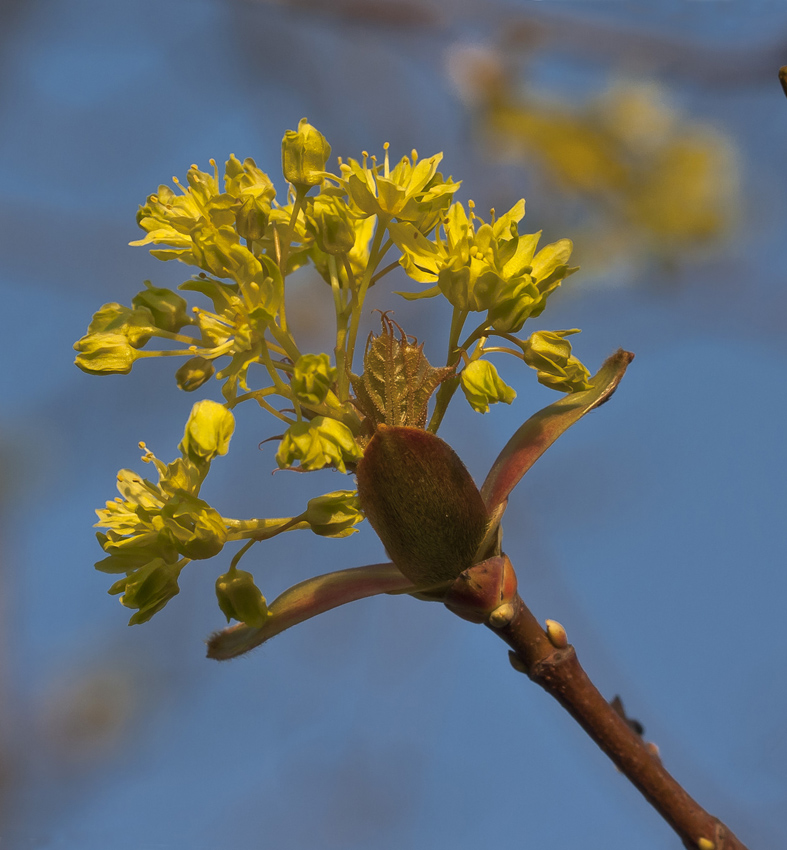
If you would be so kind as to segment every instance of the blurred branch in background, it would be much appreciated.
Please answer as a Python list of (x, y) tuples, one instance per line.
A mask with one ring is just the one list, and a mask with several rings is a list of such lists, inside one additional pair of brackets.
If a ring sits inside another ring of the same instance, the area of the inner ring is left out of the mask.
[(733, 231), (739, 207), (737, 155), (731, 140), (716, 129), (683, 115), (670, 105), (669, 93), (656, 81), (612, 81), (602, 93), (569, 102), (533, 86), (519, 67), (533, 57), (527, 46), (512, 53), (458, 45), (448, 50), (447, 71), (471, 113), (479, 144), (496, 158), (523, 166), (535, 182), (539, 205), (551, 207), (551, 218), (579, 226), (576, 247), (586, 269), (597, 274), (625, 271), (630, 276), (655, 263), (662, 271), (724, 247)]

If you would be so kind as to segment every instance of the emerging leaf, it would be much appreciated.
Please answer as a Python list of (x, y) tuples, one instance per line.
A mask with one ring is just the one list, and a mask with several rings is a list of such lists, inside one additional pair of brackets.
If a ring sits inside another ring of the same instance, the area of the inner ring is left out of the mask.
[(481, 489), (482, 496), (488, 510), (499, 519), (511, 492), (527, 471), (555, 440), (586, 413), (607, 401), (613, 393), (634, 356), (632, 353), (620, 349), (607, 359), (600, 370), (591, 380), (591, 388), (585, 391), (572, 393), (543, 409), (527, 420), (513, 435), (495, 461)]
[[(441, 382), (453, 374), (454, 367), (432, 368), (423, 352), (423, 344), (419, 345), (409, 339), (400, 326), (383, 313), (381, 317), (382, 330), (379, 335), (370, 334), (364, 357), (364, 372), (360, 377), (353, 375), (351, 380), (356, 396), (356, 404), (368, 418), (372, 427), (379, 425), (424, 427), (426, 423), (427, 407), (432, 395)], [(397, 340), (394, 329), (398, 329), (400, 335)]]

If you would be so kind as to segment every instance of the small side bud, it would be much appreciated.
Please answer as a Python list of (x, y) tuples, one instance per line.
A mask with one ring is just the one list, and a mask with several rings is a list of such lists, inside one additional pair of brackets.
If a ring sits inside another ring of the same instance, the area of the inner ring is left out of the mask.
[(515, 613), (515, 608), (513, 604), (509, 602), (499, 606), (489, 615), (488, 620), (489, 625), (495, 628), (502, 628), (511, 622)]
[(509, 661), (512, 667), (518, 672), (528, 675), (528, 669), (524, 663), (515, 652), (509, 651), (508, 655)]
[(517, 583), (515, 571), (507, 556), (503, 555), (489, 558), (474, 565), (460, 574), (447, 590), (442, 600), (448, 609), (458, 616), (471, 622), (486, 623), (495, 628), (501, 628), (511, 621), (515, 612), (513, 604), (517, 591)]
[(547, 619), (545, 624), (548, 637), (553, 646), (559, 649), (565, 649), (568, 645), (567, 633), (565, 629), (558, 621)]

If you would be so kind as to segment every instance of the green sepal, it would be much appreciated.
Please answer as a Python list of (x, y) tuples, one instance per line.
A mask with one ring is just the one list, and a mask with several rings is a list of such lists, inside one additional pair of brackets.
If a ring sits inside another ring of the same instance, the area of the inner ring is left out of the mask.
[(118, 334), (124, 336), (130, 345), (134, 348), (141, 348), (148, 342), (157, 329), (154, 317), (150, 310), (143, 306), (138, 305), (136, 310), (114, 302), (105, 304), (95, 313), (88, 328), (87, 336), (102, 333)]
[(178, 578), (180, 569), (177, 563), (168, 563), (160, 558), (156, 558), (113, 584), (107, 592), (112, 595), (121, 594), (120, 601), (125, 607), (138, 610), (130, 619), (128, 625), (140, 624), (147, 621), (167, 604), (169, 600), (179, 593)]
[(179, 553), (190, 559), (199, 560), (211, 558), (220, 552), (227, 540), (227, 528), (221, 515), (206, 502), (193, 495), (180, 491), (169, 500), (161, 512), (165, 527)]
[(150, 281), (144, 281), (146, 288), (132, 298), (132, 303), (135, 307), (147, 309), (153, 317), (155, 327), (168, 332), (176, 333), (184, 326), (192, 323), (188, 310), (187, 301), (171, 290), (164, 288), (154, 287)]

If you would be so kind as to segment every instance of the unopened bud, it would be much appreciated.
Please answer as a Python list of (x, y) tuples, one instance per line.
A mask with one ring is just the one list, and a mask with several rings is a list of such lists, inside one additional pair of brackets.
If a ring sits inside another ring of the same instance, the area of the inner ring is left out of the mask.
[(546, 623), (546, 631), (549, 639), (553, 646), (559, 649), (565, 649), (568, 645), (567, 634), (565, 628), (558, 622), (547, 618)]
[(282, 143), (282, 166), (285, 179), (298, 188), (308, 189), (322, 182), (324, 170), (332, 148), (323, 135), (304, 118), (299, 122), (298, 131), (286, 131)]

